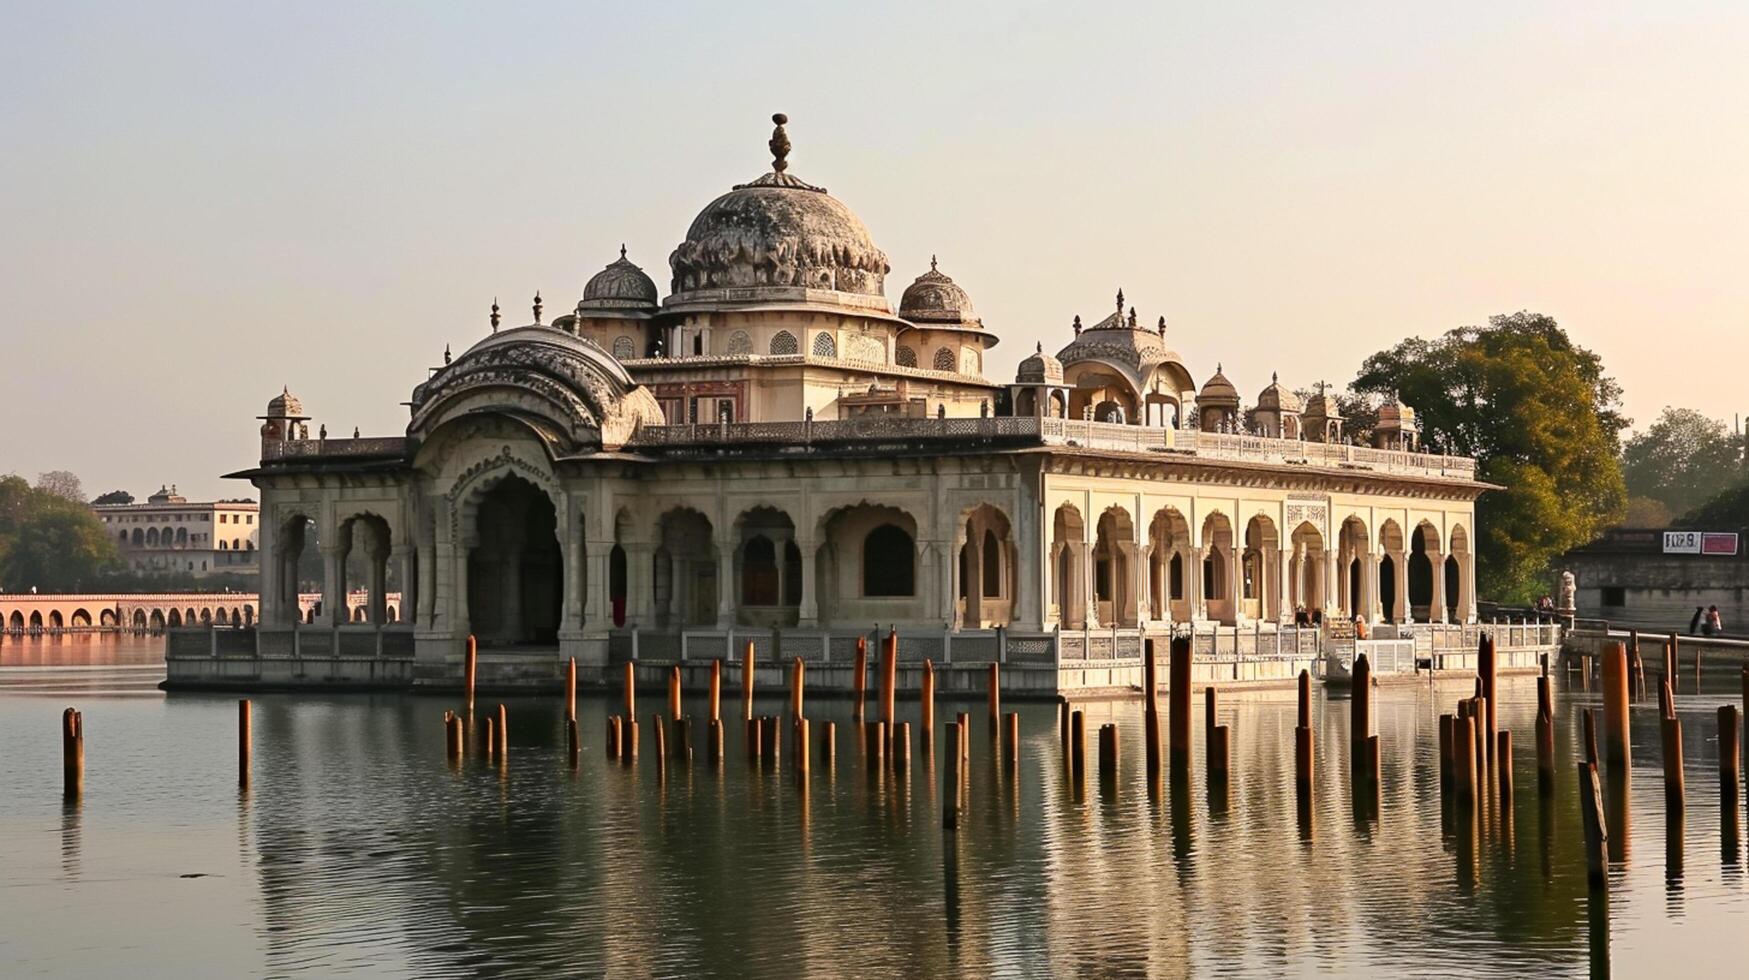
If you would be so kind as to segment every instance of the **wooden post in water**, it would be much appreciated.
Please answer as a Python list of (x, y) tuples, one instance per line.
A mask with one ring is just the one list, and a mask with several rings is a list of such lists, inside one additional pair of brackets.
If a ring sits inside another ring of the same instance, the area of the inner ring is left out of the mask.
[(1309, 800), (1313, 790), (1315, 754), (1314, 730), (1306, 725), (1295, 728), (1295, 774), (1297, 795), (1303, 800)]
[[(943, 828), (951, 830), (957, 829), (962, 801), (963, 781), (961, 774), (961, 764), (959, 752), (955, 749), (948, 752), (944, 769), (943, 797), (944, 801)], [(958, 722), (949, 722), (946, 727), (946, 738), (949, 746), (957, 745), (960, 737)]]
[(1298, 678), (1298, 700), (1297, 727), (1312, 728), (1311, 717), (1311, 697), (1312, 693), (1311, 678), (1308, 670), (1302, 669)]
[[(924, 743), (924, 752), (933, 754), (934, 707), (935, 677), (932, 662), (927, 659), (923, 662), (920, 698), (920, 730)], [(861, 717), (860, 708), (857, 716)]]
[(464, 669), (464, 696), (466, 712), (470, 717), (474, 711), (477, 673), (477, 644), (476, 637), (472, 634), (468, 634), (465, 644)]
[(867, 674), (867, 637), (859, 635), (856, 641), (852, 682), (853, 716), (858, 724), (865, 720), (865, 705)]
[(668, 717), (677, 721), (683, 716), (681, 670), (679, 665), (673, 665), (669, 671), (667, 690), (667, 697)]
[(622, 749), (622, 725), (620, 716), (615, 715), (607, 718), (605, 746), (607, 757), (611, 760), (618, 760)]
[(64, 709), (62, 719), (63, 767), (63, 785), (64, 797), (69, 800), (77, 801), (83, 793), (84, 755), (82, 712), (72, 707)]
[(780, 716), (766, 716), (763, 730), (765, 757), (773, 768), (777, 768), (781, 760), (782, 728)]
[(1358, 746), (1372, 733), (1372, 708), (1371, 667), (1368, 659), (1363, 652), (1355, 657), (1351, 673), (1351, 741)]
[(1466, 713), (1454, 719), (1453, 728), (1453, 751), (1454, 781), (1457, 799), (1462, 803), (1471, 804), (1475, 800), (1477, 788), (1475, 740), (1478, 720)]
[(709, 763), (714, 767), (720, 766), (724, 754), (723, 741), (723, 726), (720, 718), (712, 717), (707, 720), (707, 743), (706, 750)]
[(673, 719), (674, 735), (672, 742), (672, 755), (689, 767), (692, 759), (693, 726), (690, 719), (685, 717), (677, 717)]
[(1738, 708), (1733, 705), (1723, 705), (1718, 710), (1718, 727), (1719, 762), (1722, 799), (1725, 787), (1730, 787), (1733, 793), (1740, 783), (1740, 733), (1738, 725)]
[(652, 718), (653, 747), (658, 777), (666, 775), (667, 757), (667, 731), (664, 716), (659, 713), (653, 713)]
[(631, 765), (636, 763), (639, 751), (639, 725), (634, 716), (627, 715), (622, 718), (621, 733), (620, 759), (624, 764)]
[(1604, 725), (1603, 737), (1605, 758), (1610, 768), (1624, 773), (1628, 771), (1631, 759), (1628, 724), (1627, 659), (1625, 647), (1619, 642), (1604, 643), (1603, 659), (1604, 689), (1603, 693)]
[(1514, 791), (1514, 776), (1512, 768), (1512, 739), (1510, 730), (1503, 730), (1496, 733), (1496, 750), (1493, 758), (1499, 799), (1503, 819), (1509, 819), (1511, 814), (1511, 802)]
[(580, 765), (580, 755), (581, 747), (578, 720), (574, 717), (567, 719), (568, 753), (569, 766), (574, 770)]
[(1485, 700), (1485, 733), (1487, 740), (1486, 748), (1488, 757), (1493, 758), (1496, 750), (1497, 714), (1496, 706), (1497, 686), (1497, 650), (1495, 636), (1491, 633), (1483, 633), (1480, 639), (1478, 654), (1478, 667), (1481, 684), (1481, 693)]
[(1577, 763), (1579, 779), (1579, 801), (1584, 831), (1584, 846), (1589, 884), (1593, 890), (1600, 891), (1607, 886), (1608, 860), (1608, 834), (1601, 788), (1596, 765), (1588, 762)]
[(882, 650), (881, 722), (888, 737), (896, 730), (896, 673), (898, 658), (898, 639), (895, 627), (890, 629)]
[(576, 721), (576, 716), (577, 666), (575, 657), (568, 658), (565, 683), (565, 717), (570, 721)]
[(911, 727), (909, 722), (900, 722), (891, 738), (891, 757), (894, 768), (901, 773), (909, 769), (910, 762), (910, 751)]
[(960, 725), (959, 743), (958, 747), (964, 764), (965, 771), (969, 774), (969, 757), (970, 731), (969, 712), (961, 712), (957, 714), (957, 719)]
[(798, 782), (805, 786), (809, 777), (811, 756), (809, 723), (807, 718), (798, 715), (794, 721), (796, 745), (794, 757)]
[(1191, 638), (1187, 636), (1175, 636), (1170, 640), (1168, 689), (1169, 705), (1169, 757), (1173, 766), (1187, 768), (1191, 751), (1191, 701), (1192, 653)]
[(998, 662), (991, 662), (988, 667), (987, 695), (990, 729), (993, 734), (999, 732), (1001, 723), (1000, 696), (1000, 666)]
[(458, 763), (465, 757), (465, 726), (463, 718), (459, 715), (454, 715), (447, 737), (449, 741), (449, 751), (453, 759)]
[[(1075, 785), (1080, 785), (1084, 778), (1085, 746), (1085, 716), (1083, 710), (1074, 710), (1071, 714), (1071, 734), (1070, 738), (1071, 758), (1071, 769)], [(956, 749), (952, 754), (958, 754)]]
[(821, 741), (821, 761), (829, 771), (835, 767), (836, 725), (834, 721), (825, 721), (823, 729), (823, 737)]
[(1011, 772), (1017, 771), (1019, 763), (1019, 725), (1020, 717), (1018, 712), (1010, 712), (1005, 715), (1005, 736), (1003, 740), (1004, 761)]
[(805, 667), (803, 659), (798, 656), (793, 659), (791, 675), (791, 711), (792, 719), (797, 720), (804, 718), (804, 701)]
[(709, 721), (720, 722), (720, 705), (722, 664), (722, 660), (712, 660), (708, 688), (708, 694), (707, 717)]
[(486, 760), (490, 765), (496, 757), (495, 717), (489, 713), (484, 720), (484, 729), (483, 736)]
[(1160, 773), (1160, 747), (1161, 732), (1159, 716), (1157, 659), (1154, 639), (1150, 638), (1144, 641), (1144, 753), (1147, 776), (1151, 780)]
[(250, 784), (252, 765), (251, 761), (252, 751), (252, 707), (249, 699), (241, 699), (238, 703), (239, 786), (247, 790)]
[(1111, 722), (1101, 726), (1098, 733), (1098, 752), (1099, 776), (1102, 783), (1115, 787), (1119, 763), (1119, 735), (1117, 726)]
[(624, 664), (623, 673), (623, 703), (625, 716), (629, 719), (636, 719), (636, 689), (635, 662), (628, 661)]
[(745, 645), (742, 666), (742, 688), (743, 714), (744, 720), (752, 721), (753, 717), (754, 679), (755, 669), (755, 646), (753, 640), (748, 640)]
[(1546, 675), (1537, 678), (1538, 698), (1538, 709), (1536, 719), (1536, 744), (1539, 792), (1545, 795), (1553, 792), (1555, 773), (1554, 722), (1552, 710), (1551, 678)]
[(497, 747), (498, 760), (501, 764), (507, 760), (508, 734), (507, 711), (506, 706), (501, 703), (497, 705), (496, 749)]
[(1218, 701), (1216, 688), (1212, 685), (1205, 688), (1205, 734), (1207, 739), (1206, 758), (1208, 777), (1211, 782), (1226, 781), (1229, 773), (1229, 730), (1227, 726), (1217, 724)]
[(1662, 759), (1667, 808), (1680, 810), (1684, 807), (1685, 787), (1681, 720), (1673, 715), (1661, 720)]
[(879, 771), (884, 765), (887, 740), (886, 725), (885, 721), (878, 721), (865, 727), (865, 754), (870, 772)]

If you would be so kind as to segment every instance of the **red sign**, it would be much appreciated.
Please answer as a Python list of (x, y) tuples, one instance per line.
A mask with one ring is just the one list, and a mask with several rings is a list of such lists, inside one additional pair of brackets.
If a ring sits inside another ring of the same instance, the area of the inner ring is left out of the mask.
[(1721, 532), (1702, 532), (1699, 552), (1704, 555), (1712, 555), (1735, 556), (1738, 551), (1738, 534)]

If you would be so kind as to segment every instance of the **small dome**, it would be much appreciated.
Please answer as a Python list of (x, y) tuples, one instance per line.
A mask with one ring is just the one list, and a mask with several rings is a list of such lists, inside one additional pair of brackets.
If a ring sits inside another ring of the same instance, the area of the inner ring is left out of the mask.
[(1304, 417), (1315, 419), (1334, 420), (1339, 421), (1343, 419), (1338, 400), (1335, 395), (1331, 394), (1324, 385), (1320, 384), (1319, 391), (1310, 398), (1303, 412)]
[(1288, 413), (1299, 413), (1304, 409), (1301, 399), (1292, 391), (1280, 385), (1277, 375), (1272, 374), (1272, 383), (1259, 394), (1255, 407), (1260, 410)]
[(1035, 354), (1023, 360), (1018, 366), (1016, 384), (1063, 384), (1063, 364), (1055, 357), (1043, 352), (1041, 342), (1036, 349)]
[(1378, 423), (1380, 428), (1395, 428), (1414, 430), (1417, 426), (1416, 414), (1412, 407), (1402, 404), (1393, 397), (1386, 400), (1379, 408)]
[(642, 269), (627, 259), (625, 248), (622, 244), (619, 258), (594, 275), (585, 286), (579, 309), (586, 312), (611, 310), (653, 312), (657, 306), (659, 297), (655, 283)]
[(903, 293), (898, 314), (905, 320), (922, 323), (978, 324), (979, 320), (967, 293), (948, 276), (938, 271), (936, 259), (932, 256), (929, 271), (918, 277)]
[(1199, 404), (1207, 406), (1217, 406), (1226, 405), (1236, 408), (1239, 404), (1240, 399), (1236, 388), (1225, 376), (1220, 365), (1217, 365), (1217, 371), (1204, 385), (1198, 395)]
[(282, 394), (273, 398), (267, 403), (266, 417), (273, 418), (304, 418), (302, 403), (297, 397), (290, 394), (288, 388), (282, 388)]

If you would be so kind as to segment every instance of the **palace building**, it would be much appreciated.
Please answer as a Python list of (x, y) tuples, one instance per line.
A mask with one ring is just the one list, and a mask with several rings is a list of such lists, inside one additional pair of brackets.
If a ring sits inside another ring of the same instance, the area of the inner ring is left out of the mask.
[[(1473, 460), (1423, 452), (1411, 408), (1385, 404), (1370, 446), (1350, 442), (1334, 396), (1301, 397), (1275, 379), (1248, 402), (1221, 366), (1203, 376), (1172, 349), (1165, 320), (1142, 322), (1121, 291), (1090, 324), (1075, 316), (1054, 355), (1039, 347), (1007, 382), (985, 377), (984, 356), (999, 341), (947, 264), (932, 263), (888, 300), (889, 260), (848, 205), (791, 172), (784, 117), (775, 117), (770, 170), (706, 203), (668, 258), (664, 289), (624, 252), (585, 281), (574, 305), (551, 318), (537, 295), (528, 323), (505, 322), (495, 303), (484, 336), (412, 390), (406, 432), (384, 437), (310, 438), (302, 407), (287, 393), (273, 400), (262, 423), (260, 465), (237, 474), (260, 489), (260, 659), (366, 644), (297, 625), (296, 570), (311, 526), (322, 550), (329, 610), (355, 587), (383, 596), (391, 567), (406, 601), (397, 624), (374, 602), (376, 656), (405, 658), (407, 681), (438, 683), (458, 677), (466, 636), (478, 636), (482, 675), (554, 679), (566, 657), (594, 669), (621, 660), (718, 658), (744, 640), (834, 658), (876, 624), (914, 638), (920, 656), (1059, 664), (1077, 658), (1133, 659), (1143, 636), (1176, 628), (1278, 650), (1301, 612), (1388, 624), (1474, 622), (1474, 502), (1483, 491)], [(348, 559), (363, 554), (368, 581), (347, 582)]]

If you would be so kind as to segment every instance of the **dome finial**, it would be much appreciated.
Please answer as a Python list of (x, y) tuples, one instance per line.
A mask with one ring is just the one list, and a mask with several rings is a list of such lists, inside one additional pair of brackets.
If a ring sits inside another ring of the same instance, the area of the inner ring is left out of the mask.
[(498, 302), (495, 296), (491, 305), (489, 321), (493, 332), (496, 333), (500, 323), (500, 315)]
[(1073, 329), (1076, 336), (1080, 335), (1083, 329), (1081, 318), (1077, 315), (1075, 315), (1073, 323)]
[(620, 258), (622, 261), (626, 259), (627, 255), (627, 250), (626, 246), (623, 242), (620, 247)]
[(1164, 336), (1166, 329), (1166, 320), (1163, 315), (1158, 318), (1157, 331), (1160, 336)]
[(937, 256), (932, 253), (931, 260), (931, 272), (937, 271)]
[(1117, 310), (1121, 318), (1125, 305), (1125, 300), (1123, 291), (1120, 286), (1117, 292), (1116, 297), (1116, 302)]
[(782, 173), (787, 169), (787, 156), (791, 148), (791, 144), (784, 129), (789, 117), (783, 113), (775, 113), (771, 119), (776, 125), (768, 145), (773, 156), (773, 172)]
[(1217, 362), (1217, 374), (1224, 374), (1224, 366), (1221, 362)]
[(1278, 372), (1272, 371), (1272, 384), (1279, 384)]
[(533, 311), (534, 323), (538, 326), (541, 322), (543, 301), (538, 289), (533, 300)]
[(1035, 344), (1035, 353), (1042, 354), (1042, 341), (1036, 341)]
[(452, 361), (452, 354), (450, 345), (446, 343), (444, 354), (444, 363), (447, 367)]

